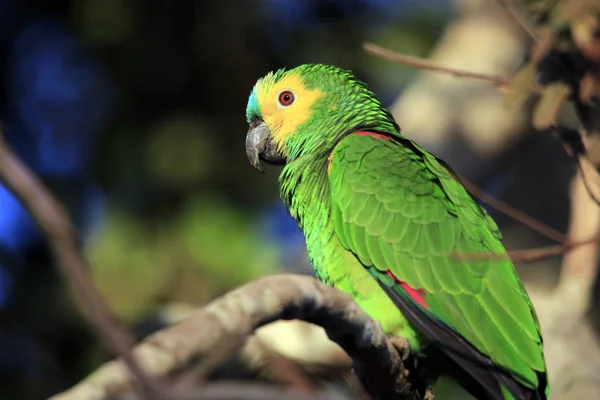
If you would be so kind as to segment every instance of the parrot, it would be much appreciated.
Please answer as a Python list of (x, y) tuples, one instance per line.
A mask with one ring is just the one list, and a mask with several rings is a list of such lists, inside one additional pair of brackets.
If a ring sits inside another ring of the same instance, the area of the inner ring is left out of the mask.
[[(399, 126), (390, 112), (370, 89), (350, 71), (332, 65), (302, 64), (291, 69), (281, 68), (258, 79), (251, 90), (246, 109), (248, 128), (244, 146), (250, 165), (262, 172), (262, 163), (281, 167), (279, 178), (280, 197), (304, 234), (307, 252), (317, 279), (351, 296), (366, 313), (380, 324), (386, 334), (405, 339), (413, 356), (440, 370), (440, 380), (450, 381), (467, 398), (487, 400), (546, 400), (550, 393), (540, 326), (531, 301), (502, 243), (502, 236), (496, 223), (468, 192), (450, 166), (402, 134)], [(492, 256), (467, 258), (463, 254), (480, 254)], [(439, 399), (434, 382), (429, 384), (435, 397)]]

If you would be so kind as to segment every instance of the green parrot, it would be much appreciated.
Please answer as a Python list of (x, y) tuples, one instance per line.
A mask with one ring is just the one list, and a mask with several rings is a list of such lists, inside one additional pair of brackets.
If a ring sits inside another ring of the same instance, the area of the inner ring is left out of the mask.
[[(279, 178), (281, 198), (305, 235), (308, 254), (318, 279), (352, 296), (360, 307), (381, 324), (386, 333), (407, 339), (413, 354), (442, 369), (441, 374), (467, 397), (495, 400), (548, 399), (549, 387), (543, 351), (543, 342), (535, 310), (509, 258), (462, 259), (456, 255), (474, 253), (506, 254), (497, 225), (464, 188), (456, 174), (442, 161), (402, 135), (392, 115), (369, 89), (350, 72), (334, 66), (307, 64), (289, 70), (281, 69), (258, 80), (249, 97), (246, 114), (250, 127), (245, 142), (249, 162), (259, 170), (261, 161), (274, 165), (284, 165)], [(435, 398), (443, 398), (433, 385)]]

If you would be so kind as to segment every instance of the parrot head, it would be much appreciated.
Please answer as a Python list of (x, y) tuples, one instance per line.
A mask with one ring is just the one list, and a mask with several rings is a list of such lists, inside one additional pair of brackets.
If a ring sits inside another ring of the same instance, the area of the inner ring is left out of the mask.
[(351, 72), (334, 66), (318, 64), (305, 64), (290, 70), (281, 69), (258, 80), (251, 92), (246, 111), (246, 117), (250, 126), (246, 139), (246, 150), (250, 163), (261, 172), (261, 161), (274, 165), (282, 165), (305, 155), (318, 153), (329, 154), (335, 145), (344, 135), (359, 129), (369, 129), (375, 131), (384, 124), (387, 131), (399, 132), (399, 128), (389, 112), (363, 82), (357, 80)]

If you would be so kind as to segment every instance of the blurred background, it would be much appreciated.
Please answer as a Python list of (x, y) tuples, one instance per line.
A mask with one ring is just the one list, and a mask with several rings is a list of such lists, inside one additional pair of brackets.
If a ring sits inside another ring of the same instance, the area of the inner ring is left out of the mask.
[[(313, 273), (306, 257), (302, 235), (278, 199), (277, 169), (271, 168), (262, 176), (249, 165), (244, 151), (246, 102), (254, 82), (270, 70), (313, 62), (334, 64), (354, 71), (392, 109), (406, 135), (442, 157), (460, 173), (490, 193), (564, 233), (569, 220), (569, 183), (575, 171), (557, 139), (533, 131), (528, 123), (532, 105), (507, 108), (498, 89), (486, 83), (423, 72), (366, 54), (361, 45), (367, 40), (406, 54), (432, 58), (442, 65), (491, 74), (511, 75), (526, 57), (528, 37), (493, 0), (174, 0), (0, 0), (0, 63), (2, 74), (0, 117), (7, 140), (68, 207), (81, 233), (81, 243), (90, 261), (93, 278), (112, 309), (140, 338), (233, 288), (258, 277), (279, 272)], [(76, 309), (69, 290), (55, 268), (39, 231), (14, 198), (0, 186), (0, 399), (42, 399), (79, 381), (108, 357)], [(340, 354), (306, 342), (313, 337), (296, 331), (309, 328), (283, 325), (261, 333), (278, 349), (291, 358), (336, 357)], [(506, 247), (513, 250), (546, 245), (554, 242), (489, 208), (504, 232)], [(560, 258), (519, 267), (529, 288), (552, 288), (559, 277)], [(573, 122), (575, 117), (567, 112), (563, 119)], [(322, 333), (313, 336), (324, 343)]]

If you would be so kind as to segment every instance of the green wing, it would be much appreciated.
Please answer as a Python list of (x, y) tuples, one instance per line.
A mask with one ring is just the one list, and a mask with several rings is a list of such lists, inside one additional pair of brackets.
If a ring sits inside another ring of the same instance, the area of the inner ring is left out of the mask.
[(337, 145), (331, 156), (329, 174), (335, 232), (344, 247), (353, 253), (365, 267), (372, 269), (372, 274), (398, 293), (406, 294), (395, 281), (387, 277), (388, 271), (398, 280), (404, 282), (414, 289), (424, 291), (426, 307), (421, 307), (412, 300), (412, 311), (447, 327), (457, 333), (496, 365), (510, 372), (514, 379), (534, 391), (544, 392), (546, 381), (540, 329), (532, 306), (511, 262), (495, 260), (459, 261), (449, 253), (505, 253), (498, 228), (492, 219), (471, 197), (449, 169), (439, 160), (410, 141), (386, 138), (378, 135), (350, 134)]

